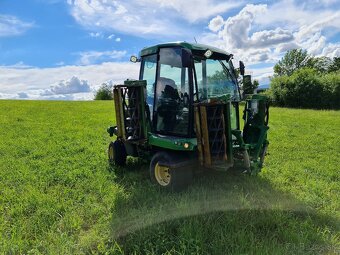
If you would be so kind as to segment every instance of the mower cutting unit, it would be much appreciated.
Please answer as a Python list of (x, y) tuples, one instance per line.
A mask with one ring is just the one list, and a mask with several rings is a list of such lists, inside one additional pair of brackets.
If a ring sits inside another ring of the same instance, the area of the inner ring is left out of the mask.
[[(232, 54), (213, 47), (199, 44), (192, 44), (185, 42), (175, 42), (144, 48), (140, 53), (140, 59), (132, 55), (131, 62), (141, 62), (139, 80), (126, 80), (123, 85), (115, 85), (113, 91), (117, 126), (108, 127), (108, 132), (111, 136), (115, 135), (117, 139), (109, 145), (108, 154), (110, 163), (121, 166), (125, 165), (127, 156), (139, 157), (150, 161), (150, 173), (151, 179), (166, 189), (177, 190), (184, 188), (191, 182), (194, 170), (203, 169), (208, 169), (226, 170), (232, 167), (238, 167), (251, 174), (255, 174), (259, 172), (262, 166), (268, 145), (267, 134), (268, 128), (269, 106), (267, 97), (263, 95), (249, 95), (245, 101), (245, 108), (243, 112), (244, 126), (242, 131), (240, 127), (239, 112), (240, 92), (238, 82), (238, 75), (232, 63)], [(244, 76), (244, 64), (240, 61), (239, 73)]]

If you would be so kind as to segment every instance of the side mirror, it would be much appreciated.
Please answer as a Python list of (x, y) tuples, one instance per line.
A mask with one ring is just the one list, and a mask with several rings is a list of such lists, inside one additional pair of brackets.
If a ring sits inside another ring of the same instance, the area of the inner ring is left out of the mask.
[(182, 60), (182, 66), (185, 67), (190, 67), (192, 63), (192, 56), (190, 52), (191, 51), (189, 51), (186, 49), (184, 49), (182, 48), (181, 56)]
[(239, 61), (239, 66), (240, 74), (243, 76), (245, 73), (245, 66), (243, 62), (241, 61)]

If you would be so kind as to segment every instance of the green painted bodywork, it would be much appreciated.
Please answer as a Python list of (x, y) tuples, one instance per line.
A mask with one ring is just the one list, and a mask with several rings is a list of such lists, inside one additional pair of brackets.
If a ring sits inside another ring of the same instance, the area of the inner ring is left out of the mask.
[[(195, 151), (197, 147), (197, 139), (195, 138), (182, 138), (178, 137), (166, 136), (158, 134), (148, 133), (148, 144), (154, 146), (162, 148), (179, 151)], [(184, 146), (185, 142), (186, 143), (190, 144), (188, 148), (184, 148)]]
[[(244, 151), (244, 150), (248, 151), (251, 160), (250, 171), (251, 174), (257, 174), (261, 170), (263, 162), (260, 161), (261, 154), (263, 151), (264, 147), (268, 146), (269, 142), (267, 139), (267, 133), (269, 128), (265, 122), (266, 114), (266, 109), (269, 103), (267, 96), (258, 94), (250, 95), (246, 98), (245, 108), (243, 117), (248, 126), (248, 131), (243, 130), (243, 135), (240, 130), (232, 130), (232, 134), (236, 137), (239, 150)], [(258, 112), (251, 117), (247, 111), (251, 109), (251, 103), (255, 101), (258, 105)]]
[(149, 47), (143, 48), (140, 53), (140, 57), (156, 53), (158, 52), (159, 48), (170, 47), (182, 47), (191, 50), (198, 50), (205, 51), (210, 50), (213, 52), (230, 56), (230, 54), (223, 50), (219, 49), (218, 48), (202, 44), (196, 44), (185, 42), (168, 42), (170, 43), (165, 43), (156, 45)]

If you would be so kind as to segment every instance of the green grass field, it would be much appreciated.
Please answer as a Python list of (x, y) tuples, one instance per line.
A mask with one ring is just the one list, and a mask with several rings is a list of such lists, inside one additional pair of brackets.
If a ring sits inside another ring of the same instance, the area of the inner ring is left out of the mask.
[(322, 111), (272, 108), (269, 135), (270, 145), (265, 167), (256, 178), (234, 173), (213, 173), (197, 176), (187, 191), (175, 194), (160, 191), (158, 187), (150, 183), (148, 176), (148, 165), (138, 160), (129, 159), (127, 168), (115, 169), (108, 167), (106, 151), (110, 139), (105, 128), (113, 123), (113, 102), (102, 102), (0, 101), (0, 254), (198, 254), (340, 254), (340, 111)]

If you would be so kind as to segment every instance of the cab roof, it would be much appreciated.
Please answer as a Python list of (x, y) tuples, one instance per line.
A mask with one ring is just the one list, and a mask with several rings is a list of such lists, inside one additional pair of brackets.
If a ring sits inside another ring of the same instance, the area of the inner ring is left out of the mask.
[(194, 43), (190, 43), (183, 41), (181, 42), (171, 42), (159, 44), (152, 46), (143, 48), (140, 52), (140, 56), (144, 56), (152, 54), (158, 52), (159, 48), (168, 47), (182, 47), (191, 50), (205, 51), (210, 50), (214, 53), (217, 53), (229, 56), (232, 55), (225, 51), (212, 46), (201, 44)]

